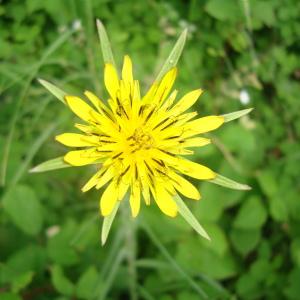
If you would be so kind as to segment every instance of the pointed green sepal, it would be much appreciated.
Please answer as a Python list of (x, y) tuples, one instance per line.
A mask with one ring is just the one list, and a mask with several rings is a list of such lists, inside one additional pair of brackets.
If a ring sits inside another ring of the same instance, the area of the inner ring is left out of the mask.
[(63, 103), (66, 104), (66, 102), (64, 98), (64, 97), (68, 94), (53, 84), (47, 81), (42, 79), (38, 79), (39, 83), (41, 84), (52, 94), (59, 100)]
[(224, 118), (224, 122), (228, 122), (239, 118), (249, 113), (254, 109), (252, 108), (247, 109), (241, 110), (226, 114), (222, 115)]
[(58, 157), (44, 162), (36, 166), (29, 170), (30, 173), (38, 173), (53, 170), (65, 168), (72, 167), (72, 165), (68, 164), (64, 161), (63, 157)]
[(168, 57), (162, 67), (158, 75), (157, 76), (155, 81), (160, 81), (165, 74), (172, 68), (176, 66), (179, 59), (183, 50), (185, 44), (187, 33), (187, 29), (185, 29), (180, 35), (176, 43), (170, 53)]
[(175, 195), (174, 198), (173, 198), (177, 205), (178, 206), (178, 210), (181, 215), (186, 221), (187, 223), (191, 225), (196, 232), (203, 237), (209, 240), (210, 240), (210, 238), (207, 233), (192, 213), (184, 202), (180, 197), (179, 195)]
[(117, 201), (117, 202), (113, 210), (110, 215), (109, 215), (105, 217), (104, 218), (102, 226), (101, 239), (102, 246), (105, 244), (107, 239), (113, 222), (117, 212), (120, 205), (120, 201)]
[(98, 33), (100, 41), (101, 48), (103, 57), (104, 63), (110, 63), (114, 65), (115, 67), (115, 63), (111, 47), (109, 39), (104, 26), (102, 22), (98, 19), (96, 21)]
[(224, 186), (224, 187), (236, 190), (251, 190), (251, 187), (245, 184), (242, 184), (228, 178), (219, 174), (216, 174), (216, 177), (213, 179), (208, 181), (210, 182), (219, 185)]

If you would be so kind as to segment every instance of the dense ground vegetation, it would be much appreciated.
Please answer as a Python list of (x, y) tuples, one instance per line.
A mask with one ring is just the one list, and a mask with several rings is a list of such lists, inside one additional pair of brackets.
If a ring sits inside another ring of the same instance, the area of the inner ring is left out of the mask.
[[(209, 299), (300, 299), (300, 173), (299, 169), (300, 153), (300, 58), (300, 2), (296, 0), (237, 0), (175, 1), (45, 0), (5, 0), (0, 2), (0, 154), (1, 161), (0, 218), (0, 299), (5, 300), (30, 299), (137, 299), (182, 300)], [(118, 216), (105, 248), (100, 245), (101, 220), (98, 214), (98, 191), (81, 194), (80, 188), (94, 171), (88, 168), (66, 169), (40, 174), (31, 174), (27, 171), (33, 166), (51, 158), (63, 155), (66, 149), (54, 141), (55, 135), (72, 129), (72, 114), (36, 81), (41, 77), (53, 82), (67, 91), (81, 94), (86, 88), (104, 96), (102, 69), (103, 65), (95, 25), (95, 18), (100, 18), (107, 28), (119, 67), (125, 53), (133, 58), (136, 78), (141, 79), (144, 90), (148, 87), (179, 34), (185, 28), (190, 29), (186, 47), (178, 64), (179, 74), (176, 84), (181, 93), (200, 87), (206, 91), (196, 105), (200, 115), (225, 113), (249, 107), (256, 108), (250, 115), (227, 124), (213, 134), (214, 144), (198, 150), (193, 158), (226, 176), (251, 185), (253, 189), (248, 192), (231, 191), (205, 182), (198, 185), (203, 195), (200, 202), (187, 202), (212, 238), (210, 243), (199, 237), (180, 217), (173, 219), (163, 216), (153, 204), (149, 209), (144, 206), (136, 222), (132, 224), (122, 215)]]

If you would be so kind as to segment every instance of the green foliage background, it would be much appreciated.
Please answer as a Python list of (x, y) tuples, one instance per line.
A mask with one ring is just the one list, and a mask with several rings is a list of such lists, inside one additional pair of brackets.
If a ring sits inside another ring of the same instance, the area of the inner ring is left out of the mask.
[[(204, 0), (176, 1), (44, 0), (5, 0), (0, 2), (0, 153), (1, 160), (0, 245), (0, 300), (35, 299), (155, 299), (159, 300), (228, 299), (300, 299), (300, 173), (299, 169), (300, 147), (300, 58), (300, 2), (296, 0)], [(213, 239), (210, 243), (201, 238), (180, 218), (170, 219), (162, 215), (153, 204), (148, 210), (143, 205), (141, 214), (134, 223), (128, 221), (127, 216), (118, 215), (105, 248), (100, 245), (101, 220), (98, 214), (99, 193), (93, 191), (82, 195), (80, 188), (95, 170), (87, 168), (72, 168), (39, 174), (28, 174), (31, 167), (51, 158), (63, 155), (66, 149), (54, 141), (54, 135), (72, 129), (73, 115), (37, 82), (38, 76), (51, 81), (68, 92), (80, 94), (86, 89), (94, 90), (103, 97), (103, 64), (95, 26), (95, 18), (100, 18), (107, 28), (119, 67), (124, 54), (129, 54), (134, 61), (135, 73), (145, 90), (154, 78), (180, 32), (187, 27), (189, 31), (186, 47), (178, 64), (179, 74), (176, 85), (181, 94), (189, 90), (201, 87), (206, 91), (196, 105), (200, 115), (221, 114), (249, 107), (255, 108), (251, 115), (229, 123), (213, 134), (214, 144), (199, 150), (193, 159), (203, 162), (221, 174), (253, 186), (250, 192), (231, 191), (205, 182), (200, 184), (203, 199), (199, 202), (185, 201)], [(242, 91), (249, 94), (250, 102), (245, 106), (240, 100)], [(4, 150), (11, 145), (9, 155)]]

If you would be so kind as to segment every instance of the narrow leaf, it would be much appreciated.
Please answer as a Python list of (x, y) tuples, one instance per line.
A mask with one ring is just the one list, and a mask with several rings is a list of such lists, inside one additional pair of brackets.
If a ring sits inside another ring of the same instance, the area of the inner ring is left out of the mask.
[(44, 162), (36, 166), (29, 171), (29, 172), (33, 173), (37, 173), (42, 172), (53, 170), (64, 168), (73, 167), (69, 164), (65, 163), (63, 157), (58, 157)]
[(214, 179), (210, 180), (209, 181), (209, 182), (226, 187), (231, 189), (240, 190), (251, 190), (251, 187), (245, 184), (242, 184), (225, 177), (219, 174), (217, 174), (217, 175)]
[(53, 84), (47, 81), (42, 79), (38, 79), (39, 83), (41, 84), (52, 94), (59, 100), (63, 103), (66, 104), (65, 99), (64, 101), (64, 96), (68, 94)]
[(145, 222), (142, 223), (143, 228), (153, 243), (170, 264), (173, 267), (174, 271), (178, 273), (190, 286), (192, 288), (198, 293), (201, 298), (199, 299), (208, 299), (208, 297), (206, 293), (199, 284), (198, 282), (197, 282), (182, 268), (168, 251), (165, 246), (161, 243), (159, 239)]
[(119, 207), (120, 203), (118, 200), (112, 212), (109, 216), (104, 217), (103, 223), (102, 225), (101, 240), (103, 246), (105, 244), (109, 234), (111, 227), (111, 226), (113, 222)]
[(239, 118), (249, 113), (254, 109), (252, 108), (247, 109), (241, 110), (226, 114), (222, 115), (224, 118), (224, 122), (228, 122)]
[(97, 25), (98, 33), (100, 41), (101, 48), (104, 62), (113, 64), (115, 67), (115, 63), (111, 47), (110, 42), (107, 35), (105, 28), (102, 22), (98, 19), (97, 19), (96, 23)]
[(156, 81), (160, 81), (166, 72), (168, 72), (171, 68), (176, 66), (178, 61), (180, 57), (185, 44), (187, 33), (187, 29), (185, 29), (181, 34), (178, 39), (176, 43), (170, 53), (167, 59), (163, 65), (157, 77), (156, 76)]
[(177, 195), (173, 198), (177, 205), (179, 210), (179, 212), (181, 215), (186, 221), (186, 222), (190, 224), (196, 232), (205, 238), (209, 240), (210, 240), (210, 238), (204, 229), (189, 209), (184, 202), (179, 196), (180, 195)]

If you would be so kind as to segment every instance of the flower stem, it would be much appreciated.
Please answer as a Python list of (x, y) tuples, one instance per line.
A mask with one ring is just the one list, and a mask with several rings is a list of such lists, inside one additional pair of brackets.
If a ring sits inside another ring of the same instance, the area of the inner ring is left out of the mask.
[(121, 206), (121, 212), (123, 217), (123, 221), (125, 232), (125, 248), (126, 252), (125, 254), (127, 262), (128, 272), (128, 279), (130, 298), (132, 300), (138, 300), (137, 291), (137, 281), (136, 258), (137, 247), (136, 240), (136, 224), (135, 219), (131, 216), (130, 211), (129, 204), (128, 197)]

